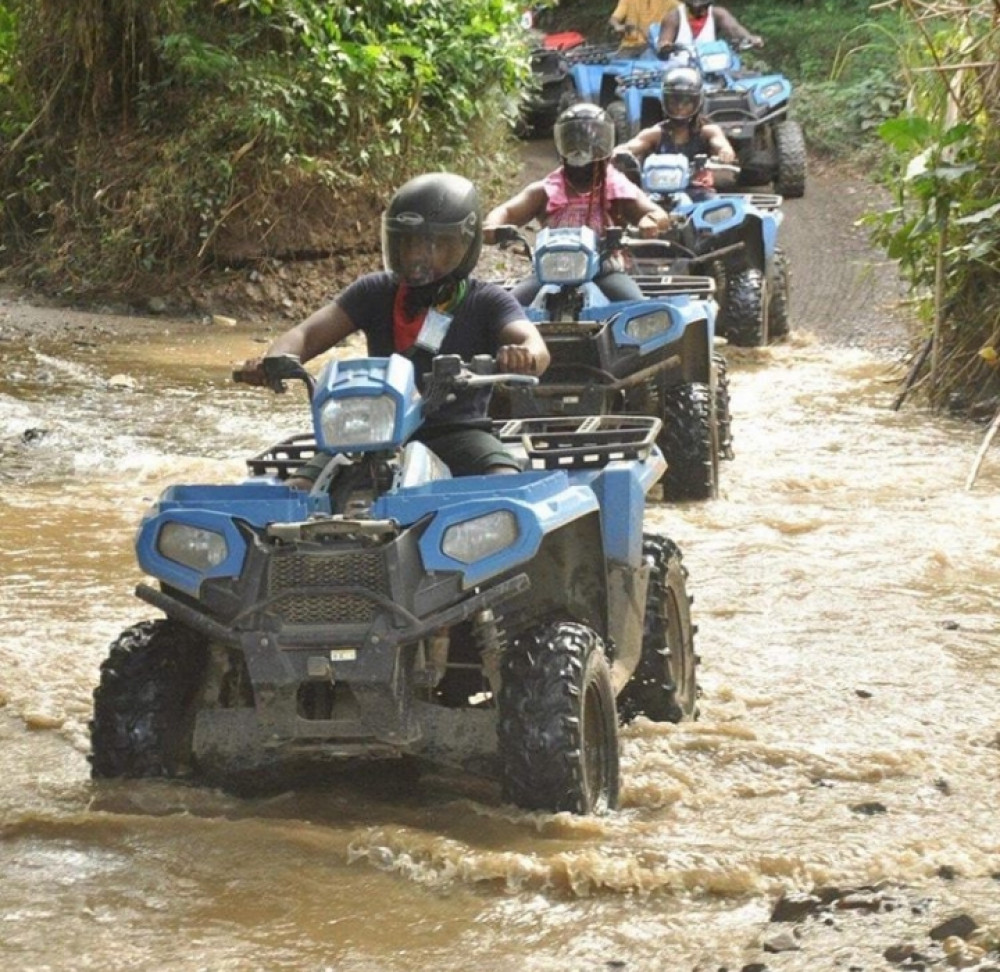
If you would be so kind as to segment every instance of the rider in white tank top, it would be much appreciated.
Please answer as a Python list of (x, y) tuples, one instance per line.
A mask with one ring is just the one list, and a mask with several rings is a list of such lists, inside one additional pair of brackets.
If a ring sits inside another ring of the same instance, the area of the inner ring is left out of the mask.
[(687, 46), (692, 45), (696, 42), (708, 42), (716, 40), (715, 19), (714, 12), (710, 6), (707, 15), (696, 36), (693, 32), (686, 7), (682, 4), (679, 9), (679, 24), (675, 43)]

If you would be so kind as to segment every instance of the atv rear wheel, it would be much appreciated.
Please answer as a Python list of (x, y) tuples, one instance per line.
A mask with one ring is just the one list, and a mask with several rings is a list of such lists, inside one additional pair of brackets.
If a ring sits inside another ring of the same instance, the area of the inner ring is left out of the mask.
[(617, 808), (619, 792), (619, 761), (616, 706), (613, 685), (601, 637), (587, 626), (568, 622), (551, 622), (537, 627), (516, 640), (504, 654), (499, 705), (498, 738), (503, 800), (528, 810), (563, 811), (584, 814)]
[(768, 323), (769, 341), (775, 341), (787, 337), (789, 330), (789, 269), (787, 257), (780, 248), (775, 248), (769, 293)]
[(807, 157), (806, 146), (802, 129), (797, 121), (787, 120), (775, 126), (774, 135), (777, 157), (777, 172), (774, 182), (774, 191), (786, 198), (798, 198), (803, 196), (805, 192)]
[(714, 498), (717, 494), (719, 463), (719, 429), (713, 392), (708, 385), (701, 383), (685, 383), (663, 389), (661, 406), (663, 425), (657, 440), (668, 466), (662, 482), (664, 498), (668, 500), (700, 500)]
[(752, 347), (767, 344), (768, 326), (764, 276), (760, 270), (753, 268), (746, 268), (727, 276), (725, 291), (718, 318), (720, 334), (735, 346)]
[(691, 598), (686, 591), (687, 570), (683, 565), (681, 552), (673, 542), (665, 538), (648, 534), (644, 537), (643, 558), (651, 567), (646, 599), (643, 640), (639, 665), (622, 692), (620, 709), (623, 722), (630, 721), (640, 714), (656, 722), (675, 722), (696, 718), (698, 689), (696, 674), (697, 658), (694, 651), (694, 633), (690, 613)]
[(91, 750), (89, 757), (92, 778), (179, 776), (192, 768), (192, 738), (198, 695), (209, 655), (205, 638), (171, 620), (145, 621), (125, 630), (111, 646), (109, 655), (101, 666), (100, 682), (94, 692), (94, 711), (90, 724)]
[(728, 371), (728, 364), (724, 356), (717, 352), (713, 352), (713, 358), (716, 374), (716, 416), (718, 428), (719, 456), (721, 460), (731, 460), (735, 457), (732, 444), (730, 391)]

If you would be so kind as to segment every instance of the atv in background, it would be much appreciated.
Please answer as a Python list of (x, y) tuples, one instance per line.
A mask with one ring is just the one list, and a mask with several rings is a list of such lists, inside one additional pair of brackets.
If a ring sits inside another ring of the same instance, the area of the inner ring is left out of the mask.
[(522, 96), (517, 135), (527, 138), (548, 135), (558, 115), (577, 100), (566, 52), (586, 44), (586, 37), (577, 31), (566, 31), (555, 33), (545, 33), (538, 28), (539, 15), (532, 7), (522, 12), (521, 25), (528, 33), (531, 48), (530, 57), (531, 80), (529, 86)]
[[(658, 441), (667, 463), (662, 492), (666, 500), (702, 500), (717, 497), (720, 459), (732, 458), (728, 381), (724, 359), (714, 349), (716, 307), (713, 280), (704, 276), (650, 274), (639, 283), (647, 297), (629, 301), (609, 301), (596, 282), (604, 258), (629, 246), (617, 227), (600, 240), (589, 227), (544, 228), (536, 234), (534, 248), (520, 229), (510, 226), (496, 228), (496, 245), (515, 248), (528, 259), (541, 287), (525, 314), (536, 323), (551, 353), (551, 364), (537, 386), (510, 387), (494, 397), (495, 414), (513, 417), (602, 414), (640, 414), (663, 419)], [(516, 281), (503, 282), (509, 289)]]
[[(800, 124), (789, 116), (792, 85), (783, 75), (745, 69), (737, 52), (724, 40), (715, 40), (693, 46), (671, 45), (665, 65), (690, 64), (700, 69), (705, 82), (705, 102), (702, 114), (705, 119), (720, 126), (736, 152), (740, 168), (740, 184), (749, 186), (772, 185), (775, 192), (786, 198), (797, 198), (805, 195), (807, 159), (804, 135)], [(650, 125), (662, 119), (662, 107), (659, 103), (659, 92), (641, 86), (632, 95), (644, 103), (630, 109)]]
[(652, 154), (641, 163), (626, 152), (618, 152), (613, 163), (673, 215), (681, 218), (659, 241), (634, 240), (629, 243), (636, 274), (709, 274), (716, 282), (718, 306), (717, 333), (736, 346), (761, 346), (787, 337), (789, 329), (789, 276), (786, 256), (778, 244), (778, 233), (783, 217), (781, 197), (776, 194), (704, 191), (693, 181), (698, 173), (707, 169), (733, 174), (739, 169), (700, 154), (691, 159), (680, 153)]
[[(295, 357), (263, 359), (273, 389), (300, 378), (311, 391), (312, 431), (287, 438), (248, 462), (251, 478), (233, 485), (176, 485), (163, 492), (142, 521), (135, 544), (139, 566), (156, 584), (139, 584), (136, 594), (167, 617), (130, 626), (113, 642), (94, 693), (90, 761), (93, 778), (179, 777), (246, 790), (328, 778), (328, 769), (381, 759), (386, 773), (399, 772), (405, 759), (499, 780), (502, 800), (527, 810), (591, 813), (616, 808), (619, 794), (618, 719), (677, 721), (696, 716), (696, 666), (686, 573), (678, 547), (665, 537), (642, 533), (646, 495), (664, 471), (654, 417), (602, 416), (505, 422), (497, 432), (523, 458), (523, 473), (454, 478), (428, 448), (412, 438), (425, 417), (451, 396), (480, 386), (536, 379), (495, 373), (494, 359), (436, 358), (419, 391), (411, 360), (395, 356), (329, 362), (316, 383)], [(286, 479), (318, 451), (330, 458), (310, 492), (289, 488)]]

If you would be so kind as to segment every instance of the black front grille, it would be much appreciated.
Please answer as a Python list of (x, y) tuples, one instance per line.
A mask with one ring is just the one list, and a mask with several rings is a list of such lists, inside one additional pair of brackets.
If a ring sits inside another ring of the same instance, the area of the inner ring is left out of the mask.
[(277, 553), (271, 558), (268, 579), (270, 609), (286, 624), (298, 625), (333, 624), (365, 624), (370, 622), (378, 609), (377, 601), (344, 588), (363, 589), (388, 598), (388, 582), (380, 550), (350, 550), (342, 552), (332, 551)]

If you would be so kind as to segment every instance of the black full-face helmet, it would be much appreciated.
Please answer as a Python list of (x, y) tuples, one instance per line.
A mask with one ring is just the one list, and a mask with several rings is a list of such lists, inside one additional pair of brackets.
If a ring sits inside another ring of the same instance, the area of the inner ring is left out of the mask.
[(616, 140), (615, 126), (604, 110), (593, 103), (579, 103), (565, 110), (556, 121), (553, 132), (556, 150), (565, 165), (577, 168), (610, 158)]
[(470, 181), (455, 174), (439, 172), (421, 175), (410, 180), (397, 190), (382, 217), (382, 250), (385, 269), (413, 287), (426, 287), (467, 278), (478, 261), (482, 245), (482, 214), (478, 192)]
[(699, 114), (703, 104), (703, 81), (700, 71), (696, 68), (688, 66), (677, 66), (665, 72), (662, 83), (661, 99), (665, 115), (670, 119), (676, 121), (689, 121)]

